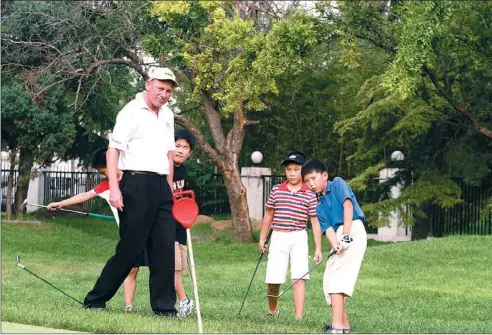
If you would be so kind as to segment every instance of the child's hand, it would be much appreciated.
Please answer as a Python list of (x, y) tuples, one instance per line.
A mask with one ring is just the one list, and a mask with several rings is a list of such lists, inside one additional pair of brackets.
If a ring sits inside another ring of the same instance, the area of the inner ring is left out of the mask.
[(337, 255), (339, 255), (343, 250), (340, 246), (339, 242), (336, 246), (333, 246), (332, 244), (332, 249), (335, 250)]
[(316, 264), (317, 264), (321, 262), (322, 258), (322, 254), (321, 250), (317, 250), (315, 251), (314, 260)]
[(260, 252), (264, 253), (268, 251), (268, 244), (265, 244), (265, 239), (260, 239), (259, 244), (259, 248)]
[(339, 242), (340, 249), (343, 251), (344, 250), (350, 247), (350, 244), (353, 240), (348, 234), (344, 234)]
[(47, 207), (48, 210), (54, 211), (58, 208), (62, 208), (63, 206), (62, 207), (62, 202), (53, 202), (47, 205)]

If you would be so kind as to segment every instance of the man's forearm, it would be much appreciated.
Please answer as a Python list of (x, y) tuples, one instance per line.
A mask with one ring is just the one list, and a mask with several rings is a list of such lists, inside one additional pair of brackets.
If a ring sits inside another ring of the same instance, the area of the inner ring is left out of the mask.
[(119, 150), (115, 148), (108, 148), (106, 155), (107, 165), (107, 174), (109, 182), (110, 188), (118, 187), (118, 168)]
[(174, 175), (174, 169), (173, 152), (171, 151), (170, 150), (167, 154), (168, 159), (169, 163), (169, 172), (166, 178), (170, 185), (173, 185), (174, 179), (173, 181)]

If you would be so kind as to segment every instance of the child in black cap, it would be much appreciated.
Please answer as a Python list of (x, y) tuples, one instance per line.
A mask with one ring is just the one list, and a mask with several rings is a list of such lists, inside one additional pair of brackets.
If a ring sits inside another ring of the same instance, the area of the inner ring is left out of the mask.
[[(287, 180), (280, 184), (273, 186), (266, 204), (266, 211), (262, 223), (259, 246), (261, 252), (265, 252), (269, 249), (266, 278), (265, 281), (268, 285), (267, 291), (269, 295), (278, 296), (281, 284), (285, 283), (288, 265), (290, 261), (291, 280), (294, 282), (309, 271), (309, 257), (307, 227), (308, 216), (311, 221), (316, 250), (314, 259), (316, 263), (322, 260), (321, 249), (321, 231), (316, 215), (316, 195), (302, 182), (301, 169), (306, 159), (302, 152), (290, 152), (281, 163), (284, 167)], [(305, 293), (305, 280), (309, 280), (309, 274), (293, 286), (296, 320), (302, 319), (304, 311)], [(268, 316), (279, 316), (279, 311), (277, 304), (279, 298), (269, 297), (269, 309)], [(272, 231), (270, 248), (265, 243), (270, 227)]]

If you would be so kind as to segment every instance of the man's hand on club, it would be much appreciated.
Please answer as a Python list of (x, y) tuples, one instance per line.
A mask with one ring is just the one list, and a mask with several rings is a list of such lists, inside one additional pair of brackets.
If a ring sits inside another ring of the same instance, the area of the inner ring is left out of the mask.
[(117, 187), (115, 188), (111, 188), (110, 190), (109, 201), (111, 205), (121, 211), (123, 211), (123, 206), (124, 208), (123, 201), (123, 200), (120, 189)]
[(268, 251), (268, 244), (265, 244), (265, 239), (260, 239), (259, 244), (259, 249), (261, 253), (264, 253)]

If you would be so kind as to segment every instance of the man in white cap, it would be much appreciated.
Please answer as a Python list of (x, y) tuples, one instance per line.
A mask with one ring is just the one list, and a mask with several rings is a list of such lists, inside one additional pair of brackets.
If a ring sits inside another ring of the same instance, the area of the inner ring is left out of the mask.
[[(172, 112), (166, 105), (178, 83), (173, 72), (167, 68), (154, 68), (149, 73), (149, 78), (146, 82), (146, 91), (140, 93), (118, 113), (115, 126), (109, 140), (107, 155), (107, 172), (110, 188), (109, 202), (118, 209), (120, 221), (119, 232), (120, 238), (114, 255), (107, 262), (93, 288), (84, 299), (84, 307), (88, 309), (103, 310), (107, 303), (115, 294), (148, 244), (150, 301), (152, 310), (158, 315), (175, 316), (176, 295), (174, 281), (174, 260), (175, 222), (172, 217), (173, 169), (172, 152), (175, 148), (174, 131), (174, 117)], [(124, 172), (119, 182), (117, 169)]]

